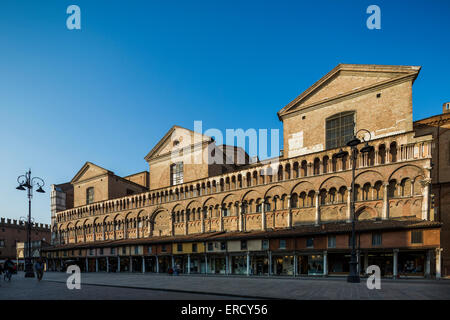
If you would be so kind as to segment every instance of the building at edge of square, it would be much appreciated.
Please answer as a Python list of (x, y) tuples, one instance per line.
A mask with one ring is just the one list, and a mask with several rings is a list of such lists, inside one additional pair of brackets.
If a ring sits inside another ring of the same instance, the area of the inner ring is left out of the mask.
[(280, 157), (262, 160), (250, 159), (244, 150), (235, 146), (217, 145), (211, 137), (174, 125), (145, 157), (150, 170), (125, 177), (118, 177), (112, 172), (88, 161), (70, 182), (52, 186), (52, 247), (46, 249), (49, 269), (61, 270), (65, 261), (78, 264), (85, 271), (110, 271), (166, 272), (171, 268), (186, 273), (269, 275), (344, 275), (348, 273), (352, 216), (350, 212), (351, 164), (349, 157), (337, 158), (336, 154), (342, 150), (351, 151), (344, 144), (357, 131), (364, 129), (371, 133), (362, 135), (374, 149), (369, 154), (359, 153), (356, 165), (355, 194), (356, 239), (360, 274), (364, 274), (368, 265), (380, 265), (383, 276), (439, 277), (450, 272), (448, 216), (450, 169), (449, 113), (414, 122), (412, 118), (412, 86), (420, 71), (418, 66), (396, 66), (340, 64), (277, 113), (283, 124), (283, 149)]

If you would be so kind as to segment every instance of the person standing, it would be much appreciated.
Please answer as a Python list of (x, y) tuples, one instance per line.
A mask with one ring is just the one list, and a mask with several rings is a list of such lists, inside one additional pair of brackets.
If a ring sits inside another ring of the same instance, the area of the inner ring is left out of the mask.
[(44, 264), (42, 260), (43, 259), (39, 257), (36, 262), (35, 265), (35, 269), (37, 276), (38, 281), (42, 281), (41, 280), (43, 276), (44, 270)]

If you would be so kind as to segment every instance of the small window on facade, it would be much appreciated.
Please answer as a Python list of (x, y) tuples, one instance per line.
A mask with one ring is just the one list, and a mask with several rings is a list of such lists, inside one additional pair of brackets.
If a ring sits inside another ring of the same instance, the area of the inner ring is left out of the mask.
[(126, 247), (122, 247), (122, 253), (125, 254), (126, 254)]
[(257, 204), (256, 207), (256, 211), (257, 213), (261, 213), (262, 211), (262, 205), (261, 204)]
[(225, 207), (223, 208), (222, 209), (222, 213), (223, 217), (227, 217), (229, 214), (229, 209)]
[(5, 247), (5, 240), (0, 240), (0, 246), (1, 248)]
[(241, 240), (241, 250), (247, 250), (247, 241), (245, 240)]
[(148, 253), (152, 253), (152, 246), (148, 246), (147, 249)]
[(103, 255), (103, 248), (100, 248), (99, 250), (99, 254), (102, 255)]
[(265, 250), (269, 249), (269, 240), (262, 240), (262, 249)]
[(372, 246), (380, 246), (382, 243), (382, 234), (380, 233), (375, 233), (373, 234), (372, 235)]
[(213, 251), (213, 244), (214, 243), (210, 242), (208, 244), (208, 251)]
[(271, 204), (270, 203), (266, 203), (265, 202), (264, 207), (265, 212), (271, 211)]
[(82, 250), (80, 248), (78, 254), (80, 257), (82, 254)]
[(306, 241), (306, 247), (309, 248), (313, 248), (314, 246), (314, 238), (307, 238)]
[(226, 250), (227, 249), (226, 242), (221, 242), (220, 245), (220, 249), (222, 250)]
[(192, 252), (197, 252), (197, 244), (195, 243), (193, 244), (192, 245)]
[(139, 254), (139, 246), (135, 246), (134, 248), (134, 252), (135, 254)]
[(343, 146), (353, 137), (355, 124), (354, 121), (355, 112), (344, 112), (335, 115), (331, 117), (326, 120), (326, 149), (330, 149), (337, 148)]
[(115, 254), (115, 248), (111, 248), (111, 251), (110, 249), (111, 254)]
[(328, 236), (328, 248), (336, 248), (336, 236)]
[(86, 194), (86, 204), (90, 204), (94, 202), (94, 188), (92, 187), (88, 188), (87, 187)]
[(92, 249), (88, 250), (90, 251), (90, 255), (94, 255), (94, 250)]
[(182, 244), (177, 244), (177, 251), (180, 252), (182, 251)]
[(171, 184), (174, 185), (182, 184), (183, 182), (183, 162), (179, 162), (172, 165), (171, 166)]
[(411, 243), (416, 244), (422, 244), (423, 242), (423, 231), (421, 230), (415, 230), (411, 231)]
[(286, 249), (286, 240), (282, 239), (280, 240), (279, 241), (279, 248), (282, 249)]
[(162, 245), (161, 248), (161, 252), (166, 252), (166, 245)]

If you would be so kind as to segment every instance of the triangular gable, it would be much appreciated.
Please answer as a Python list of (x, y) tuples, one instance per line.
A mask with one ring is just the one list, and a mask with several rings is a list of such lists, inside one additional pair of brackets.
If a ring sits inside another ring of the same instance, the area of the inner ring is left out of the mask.
[(113, 174), (115, 174), (113, 172), (103, 168), (90, 162), (86, 162), (83, 166), (74, 177), (71, 181), (71, 183), (74, 183), (92, 178), (93, 177), (108, 173)]
[(311, 106), (327, 102), (344, 96), (387, 84), (387, 83), (406, 78), (410, 78), (414, 81), (420, 71), (420, 67), (416, 66), (394, 66), (372, 65), (340, 64), (333, 69), (278, 112), (278, 115), (280, 119), (285, 115), (289, 113), (307, 108)]
[(211, 142), (213, 141), (211, 137), (202, 134), (179, 126), (174, 125), (155, 146), (145, 157), (145, 160), (148, 161), (161, 155), (170, 154), (172, 150), (184, 148), (195, 143), (202, 142), (206, 141)]

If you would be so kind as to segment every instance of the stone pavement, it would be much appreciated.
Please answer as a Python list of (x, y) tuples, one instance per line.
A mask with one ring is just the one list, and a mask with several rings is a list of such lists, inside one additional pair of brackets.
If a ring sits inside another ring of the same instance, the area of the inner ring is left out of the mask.
[(114, 287), (110, 287), (82, 284), (81, 290), (69, 290), (64, 282), (38, 281), (34, 278), (25, 278), (22, 272), (17, 275), (14, 275), (10, 283), (0, 280), (0, 300), (197, 300), (238, 299), (234, 297), (176, 292), (155, 290)]
[[(347, 283), (345, 278), (324, 278), (318, 279), (294, 278), (258, 278), (190, 275), (192, 276), (173, 276), (145, 273), (81, 273), (81, 289), (88, 288), (86, 295), (95, 293), (98, 299), (113, 299), (113, 296), (120, 296), (119, 291), (124, 290), (129, 290), (130, 296), (123, 297), (129, 299), (183, 299), (229, 299), (233, 297), (237, 298), (286, 299), (323, 299), (342, 300), (355, 299), (370, 300), (374, 299), (413, 300), (419, 299), (434, 300), (445, 300), (450, 299), (450, 280), (399, 280), (381, 279), (381, 290), (368, 290), (365, 278), (358, 284)], [(82, 294), (81, 290), (68, 290), (65, 284), (68, 274), (55, 272), (49, 272), (44, 275), (43, 285), (47, 288), (56, 287), (55, 291), (80, 291), (80, 293), (72, 293), (79, 299), (90, 299)], [(0, 300), (6, 297), (1, 293), (5, 285), (1, 280)], [(47, 296), (48, 299), (59, 298), (57, 294)], [(30, 291), (34, 291), (37, 287), (31, 286)], [(23, 277), (23, 273), (15, 276), (17, 278)], [(34, 279), (26, 279), (32, 282), (38, 282)]]

